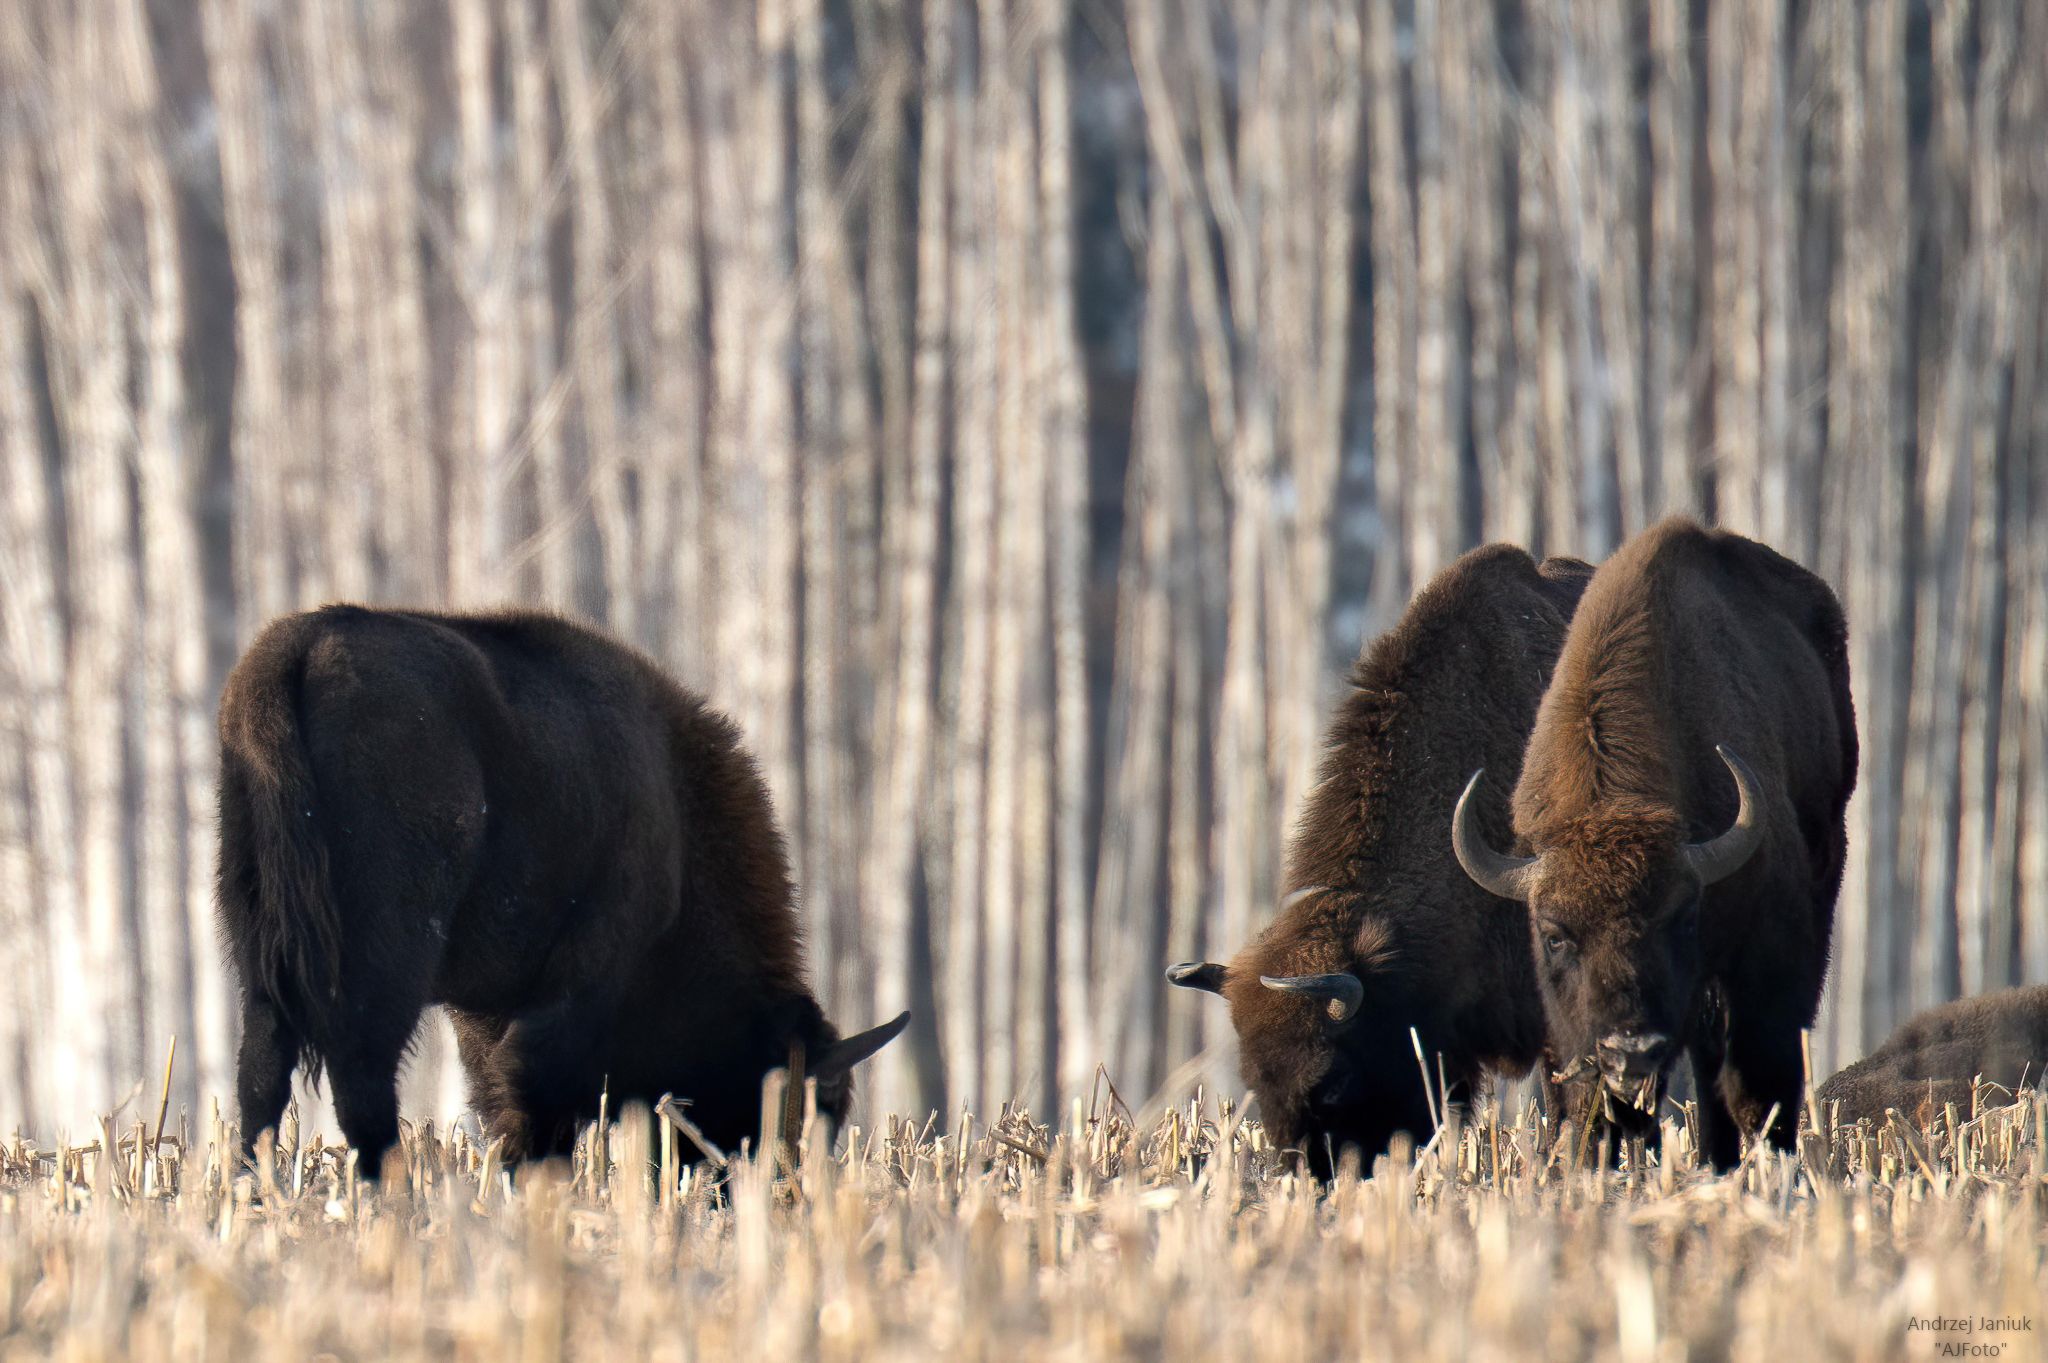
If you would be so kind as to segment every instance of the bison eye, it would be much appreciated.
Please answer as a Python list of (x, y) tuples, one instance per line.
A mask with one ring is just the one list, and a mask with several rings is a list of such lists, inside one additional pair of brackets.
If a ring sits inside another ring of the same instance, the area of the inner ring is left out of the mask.
[(1569, 952), (1575, 944), (1569, 934), (1555, 924), (1543, 923), (1538, 926), (1546, 953), (1553, 958), (1560, 957)]

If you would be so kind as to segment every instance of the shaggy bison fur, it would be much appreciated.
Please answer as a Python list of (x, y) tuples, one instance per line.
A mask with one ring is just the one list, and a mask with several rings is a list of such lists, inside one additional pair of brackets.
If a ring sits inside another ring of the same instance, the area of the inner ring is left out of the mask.
[[(1462, 1103), (1489, 1074), (1525, 1072), (1543, 1051), (1544, 1035), (1525, 922), (1466, 880), (1442, 834), (1460, 786), (1475, 764), (1513, 773), (1590, 568), (1577, 560), (1553, 558), (1539, 564), (1518, 547), (1498, 543), (1465, 554), (1420, 590), (1401, 620), (1362, 654), (1327, 730), (1325, 759), (1289, 844), (1286, 883), (1291, 889), (1272, 924), (1228, 964), (1192, 963), (1168, 971), (1173, 982), (1222, 994), (1229, 1004), (1245, 1076), (1257, 1093), (1266, 1130), (1281, 1144), (1297, 1147), (1326, 1176), (1345, 1146), (1370, 1161), (1397, 1131), (1427, 1135), (1435, 1119), (1411, 1029), (1430, 1058), (1432, 1088), (1439, 1056), (1449, 1102)], [(1477, 817), (1497, 835), (1507, 831), (1505, 801), (1483, 801)]]
[(1882, 1119), (1893, 1108), (1924, 1126), (1950, 1102), (1968, 1114), (1974, 1085), (1978, 1080), (2016, 1091), (2023, 1083), (2040, 1089), (2048, 1062), (2048, 984), (1955, 1000), (1923, 1012), (1904, 1022), (1874, 1053), (1836, 1073), (1817, 1092), (1825, 1112), (1834, 1104), (1841, 1120)]
[(334, 606), (277, 620), (262, 631), (232, 672), (221, 702), (219, 917), (242, 994), (238, 1094), (245, 1137), (277, 1124), (296, 1064), (324, 1067), (344, 1136), (373, 1160), (397, 1141), (396, 1072), (427, 1005), (447, 1006), (480, 1118), (513, 1158), (563, 1150), (608, 1084), (614, 1103), (675, 1093), (710, 1139), (729, 1146), (754, 1133), (762, 1075), (802, 1051), (828, 1117), (846, 1112), (850, 1067), (902, 1029), (904, 1019), (842, 1041), (807, 987), (788, 862), (764, 782), (731, 723), (633, 649), (567, 620), (531, 613), (460, 615)]
[(1672, 518), (1630, 540), (1594, 574), (1575, 615), (1532, 731), (1513, 799), (1514, 830), (1529, 856), (1503, 854), (1462, 807), (1451, 836), (1473, 877), (1499, 894), (1526, 903), (1553, 1060), (1588, 1102), (1630, 1134), (1653, 1138), (1665, 1071), (1682, 1049), (1690, 1054), (1701, 1104), (1704, 1149), (1718, 1168), (1730, 1167), (1776, 1105), (1772, 1141), (1789, 1147), (1804, 1081), (1799, 1032), (1812, 1022), (1827, 969), (1833, 912), (1845, 857), (1844, 809), (1856, 782), (1857, 754), (1842, 611), (1825, 582), (1760, 543)]

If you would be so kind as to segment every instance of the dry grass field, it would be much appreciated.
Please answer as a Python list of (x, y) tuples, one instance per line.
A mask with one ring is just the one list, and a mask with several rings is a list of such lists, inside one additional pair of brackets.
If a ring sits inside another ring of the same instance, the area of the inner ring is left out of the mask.
[[(1106, 1089), (1052, 1127), (1010, 1111), (995, 1120), (849, 1130), (829, 1158), (812, 1123), (798, 1145), (683, 1166), (688, 1134), (644, 1110), (589, 1132), (576, 1161), (510, 1175), (463, 1134), (412, 1128), (378, 1183), (359, 1177), (347, 1153), (287, 1129), (267, 1178), (235, 1171), (223, 1122), (104, 1121), (94, 1142), (56, 1149), (0, 1146), (0, 1360), (585, 1359), (1610, 1358), (1614, 1359), (2036, 1357), (2048, 1276), (2043, 1243), (2043, 1096), (1982, 1090), (1972, 1112), (1939, 1112), (1927, 1126), (1806, 1126), (1796, 1157), (1761, 1150), (1726, 1178), (1697, 1167), (1685, 1113), (1667, 1108), (1665, 1158), (1606, 1165), (1569, 1124), (1553, 1131), (1534, 1110), (1480, 1114), (1325, 1190), (1285, 1172), (1256, 1124), (1199, 1097), (1175, 1109), (1133, 1113)], [(596, 1130), (607, 1131), (606, 1160), (590, 1158)]]

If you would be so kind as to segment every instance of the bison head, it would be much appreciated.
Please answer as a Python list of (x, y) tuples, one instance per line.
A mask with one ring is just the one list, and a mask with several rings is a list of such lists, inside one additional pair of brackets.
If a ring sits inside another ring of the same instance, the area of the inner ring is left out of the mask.
[(889, 1021), (851, 1036), (830, 1041), (808, 1060), (809, 1077), (817, 1081), (818, 1109), (829, 1116), (834, 1141), (848, 1113), (852, 1094), (852, 1072), (855, 1066), (869, 1058), (905, 1030), (912, 1016), (907, 1010)]
[(1732, 750), (1716, 747), (1737, 785), (1739, 805), (1732, 827), (1704, 843), (1685, 843), (1675, 814), (1651, 807), (1614, 811), (1576, 823), (1571, 833), (1529, 857), (1508, 856), (1486, 845), (1474, 821), (1471, 800), (1483, 772), (1475, 772), (1455, 808), (1452, 832), (1456, 858), (1474, 882), (1495, 895), (1527, 903), (1551, 1052), (1570, 1076), (1591, 1068), (1612, 1095), (1650, 1112), (1661, 1095), (1661, 1077), (1683, 1043), (1700, 987), (1699, 910), (1704, 888), (1736, 872), (1759, 844), (1761, 801), (1755, 777)]
[(1288, 896), (1274, 930), (1228, 965), (1211, 962), (1177, 964), (1166, 972), (1170, 983), (1224, 996), (1237, 1034), (1243, 1075), (1258, 1097), (1265, 1131), (1278, 1146), (1300, 1150), (1317, 1176), (1329, 1178), (1343, 1149), (1356, 1146), (1365, 1162), (1384, 1150), (1396, 1130), (1424, 1136), (1434, 1124), (1407, 1024), (1414, 1012), (1384, 939), (1371, 927), (1346, 951), (1348, 968), (1296, 974), (1275, 973), (1289, 955), (1288, 909), (1334, 891), (1315, 885)]
[(735, 1072), (749, 1077), (735, 1088), (721, 1131), (712, 1131), (713, 1118), (700, 1119), (706, 1130), (728, 1147), (752, 1132), (754, 1118), (758, 1114), (759, 1074), (788, 1062), (799, 1073), (798, 1084), (806, 1079), (816, 1081), (817, 1113), (827, 1121), (830, 1140), (835, 1144), (850, 1110), (854, 1089), (853, 1070), (905, 1031), (912, 1016), (907, 1011), (884, 1023), (843, 1038), (809, 995), (799, 995), (774, 1008), (751, 1044), (734, 1037), (731, 1053)]

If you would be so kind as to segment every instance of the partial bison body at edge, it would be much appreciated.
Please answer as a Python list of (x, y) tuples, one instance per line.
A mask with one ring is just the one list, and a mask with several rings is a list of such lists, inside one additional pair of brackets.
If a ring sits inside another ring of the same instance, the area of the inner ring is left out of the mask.
[[(1590, 568), (1577, 560), (1552, 558), (1539, 565), (1521, 548), (1497, 543), (1465, 554), (1421, 590), (1400, 621), (1363, 652), (1329, 726), (1322, 768), (1289, 845), (1286, 883), (1293, 888), (1270, 926), (1228, 964), (1181, 964), (1167, 973), (1174, 983), (1224, 995), (1237, 1032), (1244, 1075), (1257, 1094), (1266, 1129), (1279, 1144), (1303, 1149), (1316, 1172), (1327, 1175), (1341, 1149), (1355, 1146), (1368, 1162), (1399, 1130), (1425, 1138), (1436, 1120), (1415, 1047), (1419, 1035), (1435, 1086), (1439, 1056), (1449, 1102), (1463, 1102), (1490, 1074), (1525, 1072), (1543, 1051), (1543, 1020), (1533, 978), (1526, 924), (1465, 879), (1441, 834), (1461, 784), (1475, 764), (1513, 773)], [(1497, 795), (1480, 816), (1498, 835), (1507, 829), (1505, 802)]]
[(1874, 1053), (1838, 1072), (1817, 1090), (1824, 1114), (1838, 1104), (1840, 1120), (1881, 1120), (1893, 1108), (1924, 1127), (1951, 1102), (1967, 1115), (1977, 1079), (2012, 1091), (2024, 1084), (2042, 1089), (2048, 1062), (2048, 984), (1958, 999), (1923, 1012), (1904, 1022)]
[(1680, 1049), (1690, 1052), (1700, 1100), (1705, 1152), (1723, 1170), (1738, 1160), (1742, 1133), (1757, 1134), (1775, 1104), (1772, 1141), (1789, 1148), (1804, 1081), (1799, 1031), (1812, 1022), (1822, 990), (1845, 851), (1844, 810), (1855, 784), (1858, 757), (1841, 609), (1825, 582), (1757, 542), (1674, 518), (1641, 533), (1601, 566), (1586, 589), (1534, 726), (1513, 798), (1514, 829), (1533, 857), (1501, 853), (1462, 801), (1450, 838), (1469, 874), (1497, 895), (1526, 904), (1554, 1061), (1587, 1079), (1575, 1091), (1597, 1099), (1624, 1129), (1651, 1136), (1665, 1071)]
[(801, 1049), (827, 1116), (842, 1118), (850, 1098), (849, 1068), (900, 1032), (908, 1016), (844, 1041), (823, 1015), (806, 982), (788, 862), (763, 780), (731, 724), (629, 647), (557, 617), (528, 613), (456, 615), (333, 606), (280, 619), (264, 629), (230, 675), (221, 702), (219, 919), (243, 997), (238, 1093), (245, 1140), (279, 1121), (296, 1064), (325, 1070), (344, 1136), (373, 1159), (397, 1141), (396, 1071), (426, 1006), (446, 1004), (484, 1127), (515, 1158), (564, 1150), (607, 1086), (615, 1102), (675, 1093), (710, 1139), (730, 1147), (755, 1132), (762, 1076)]

